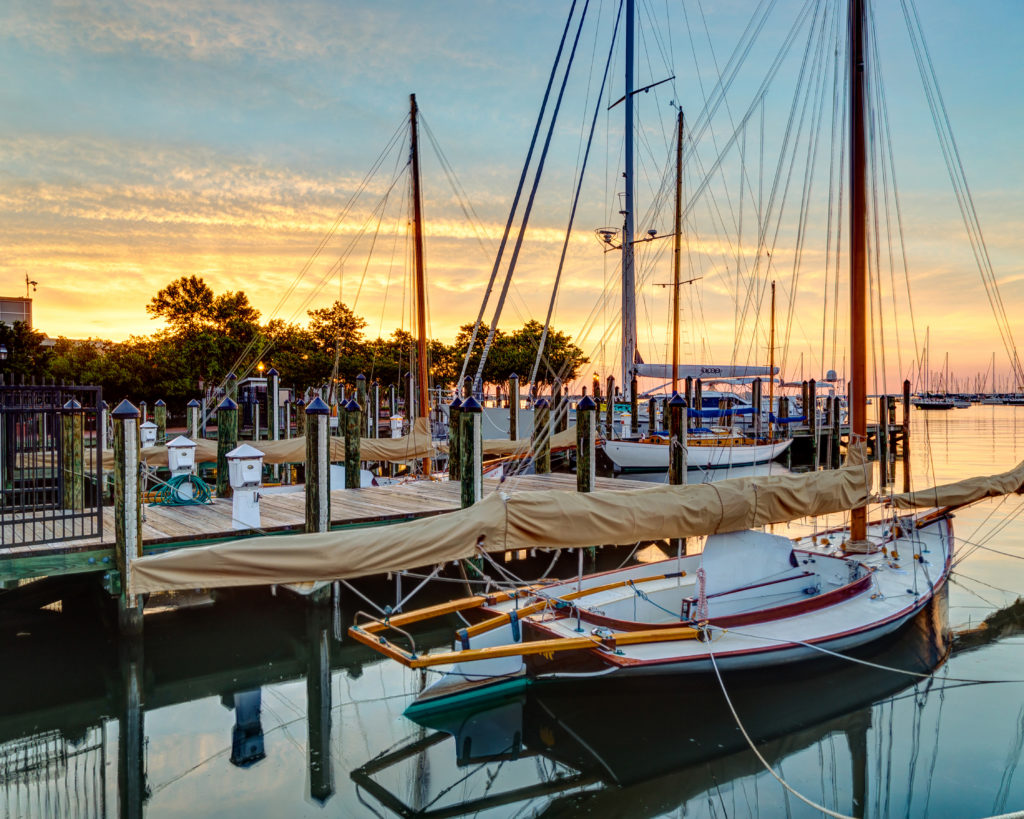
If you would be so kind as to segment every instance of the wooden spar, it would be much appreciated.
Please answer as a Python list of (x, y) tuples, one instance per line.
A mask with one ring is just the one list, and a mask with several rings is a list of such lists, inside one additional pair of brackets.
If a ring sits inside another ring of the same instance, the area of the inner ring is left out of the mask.
[(682, 164), (684, 116), (681, 106), (678, 112), (678, 125), (676, 153), (676, 189), (675, 212), (675, 228), (673, 256), (673, 297), (672, 301), (673, 309), (672, 338), (672, 373), (671, 394), (676, 394), (678, 390), (679, 342), (679, 299), (681, 255), (682, 195)]
[[(411, 156), (412, 191), (414, 215), (414, 241), (418, 332), (417, 345), (417, 377), (418, 387), (417, 418), (429, 418), (427, 362), (427, 343), (425, 279), (422, 226), (422, 213), (417, 126), (418, 112), (415, 94), (410, 94)], [(428, 478), (431, 473), (431, 460), (427, 456), (423, 461), (423, 475)]]
[[(851, 252), (850, 296), (851, 314), (851, 392), (849, 405), (851, 428), (851, 445), (866, 440), (867, 339), (866, 328), (867, 197), (866, 192), (865, 97), (864, 0), (850, 0), (850, 27), (849, 50), (851, 86), (851, 186)], [(863, 544), (867, 539), (867, 510), (862, 506), (851, 510), (850, 544)]]
[(421, 668), (480, 660), (602, 648), (610, 649), (617, 645), (673, 642), (698, 639), (701, 630), (691, 627), (625, 632), (615, 632), (603, 637), (589, 636), (557, 638), (509, 644), (477, 649), (468, 649), (424, 655), (418, 655), (400, 648), (385, 638), (371, 635), (358, 626), (351, 626), (348, 632), (353, 638), (410, 668)]

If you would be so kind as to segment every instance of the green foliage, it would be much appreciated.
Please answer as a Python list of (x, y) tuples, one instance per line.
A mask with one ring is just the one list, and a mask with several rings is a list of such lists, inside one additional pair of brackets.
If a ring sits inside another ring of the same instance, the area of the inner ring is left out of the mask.
[[(100, 384), (110, 405), (126, 397), (134, 401), (162, 398), (173, 407), (201, 394), (200, 381), (208, 388), (218, 385), (233, 368), (242, 377), (254, 371), (259, 363), (278, 369), (284, 385), (302, 388), (326, 384), (336, 369), (337, 381), (352, 386), (359, 373), (384, 385), (397, 384), (404, 389), (410, 371), (416, 367), (417, 340), (406, 330), (396, 330), (388, 338), (364, 339), (367, 322), (339, 300), (327, 308), (310, 310), (307, 328), (274, 318), (262, 326), (244, 291), (215, 294), (200, 277), (181, 277), (160, 290), (146, 306), (147, 313), (167, 324), (151, 336), (133, 337), (123, 342), (58, 339), (51, 351), (41, 346), (45, 336), (19, 323), (10, 328), (0, 323), (0, 342), (8, 347), (8, 359), (0, 364), (3, 373), (38, 374), (83, 384)], [(512, 333), (496, 332), (483, 378), (488, 383), (504, 382), (513, 371), (528, 379), (543, 326), (533, 320)], [(473, 325), (464, 325), (452, 345), (429, 339), (427, 358), (432, 387), (452, 387), (456, 383)], [(546, 362), (537, 379), (549, 383), (556, 373), (565, 380), (572, 379), (587, 360), (567, 335), (551, 330), (546, 341)], [(475, 373), (489, 328), (481, 326), (468, 372)]]

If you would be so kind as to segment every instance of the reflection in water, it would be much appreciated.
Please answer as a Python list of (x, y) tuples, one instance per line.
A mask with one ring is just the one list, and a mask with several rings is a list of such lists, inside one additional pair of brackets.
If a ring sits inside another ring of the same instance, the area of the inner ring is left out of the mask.
[[(544, 816), (654, 816), (673, 809), (707, 790), (710, 778), (718, 787), (764, 771), (737, 726), (718, 683), (711, 677), (661, 677), (537, 683), (516, 699), (479, 704), (417, 719), (438, 732), (355, 771), (351, 777), (398, 814), (413, 815), (374, 779), (387, 767), (420, 753), (450, 733), (459, 767), (470, 767), (494, 760), (537, 756), (556, 763), (550, 779), (537, 782), (528, 795), (557, 794), (545, 807)], [(835, 771), (835, 792), (845, 794), (846, 803), (831, 806), (857, 816), (864, 816), (869, 784), (867, 736), (874, 702), (920, 684), (920, 677), (887, 669), (926, 674), (945, 660), (950, 644), (944, 595), (939, 596), (898, 634), (856, 655), (873, 667), (829, 658), (796, 668), (724, 674), (724, 684), (744, 727), (773, 768), (779, 769), (787, 759), (835, 735), (845, 735), (850, 759), (847, 772)], [(500, 803), (502, 796), (490, 792), (486, 797), (472, 796), (465, 805), (446, 805), (442, 815), (465, 815)], [(527, 794), (518, 788), (508, 795), (510, 801), (521, 801)]]

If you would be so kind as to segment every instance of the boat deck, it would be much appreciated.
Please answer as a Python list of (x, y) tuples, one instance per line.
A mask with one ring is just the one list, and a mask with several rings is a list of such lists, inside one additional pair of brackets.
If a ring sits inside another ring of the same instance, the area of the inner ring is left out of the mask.
[[(444, 481), (415, 481), (387, 486), (336, 490), (331, 493), (331, 526), (341, 528), (383, 524), (421, 518), (456, 510), (460, 507), (460, 483)], [(27, 545), (17, 545), (18, 521), (6, 518), (3, 542), (10, 545), (0, 546), (0, 582), (35, 577), (109, 569), (113, 567), (114, 509), (106, 505), (103, 509), (103, 528), (100, 536)], [(177, 507), (143, 505), (143, 552), (150, 553), (240, 537), (246, 532), (233, 528), (231, 499), (214, 499), (212, 503)], [(305, 518), (305, 493), (300, 490), (280, 493), (268, 488), (260, 497), (261, 533), (302, 532)], [(544, 475), (523, 475), (500, 484), (503, 491), (511, 492), (535, 490), (576, 491), (576, 475), (552, 473)], [(650, 483), (598, 477), (594, 488), (617, 490), (650, 486)], [(484, 477), (484, 494), (494, 492), (499, 486), (498, 479)]]

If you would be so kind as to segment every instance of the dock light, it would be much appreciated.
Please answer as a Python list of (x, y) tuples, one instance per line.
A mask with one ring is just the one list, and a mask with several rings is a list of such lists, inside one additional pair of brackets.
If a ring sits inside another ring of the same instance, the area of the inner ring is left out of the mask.
[(0, 361), (5, 361), (8, 357), (8, 350), (5, 344), (0, 344)]
[(265, 369), (265, 365), (262, 361), (258, 363), (257, 368), (258, 372), (262, 375)]

